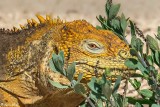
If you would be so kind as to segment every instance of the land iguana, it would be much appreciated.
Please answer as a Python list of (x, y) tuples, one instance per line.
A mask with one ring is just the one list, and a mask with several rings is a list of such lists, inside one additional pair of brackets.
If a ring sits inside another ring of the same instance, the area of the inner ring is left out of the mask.
[(70, 82), (67, 78), (60, 74), (55, 73), (50, 70), (48, 62), (51, 57), (53, 53), (57, 53), (61, 50), (64, 51), (66, 65), (74, 61), (76, 62), (76, 70), (75, 79), (81, 71), (84, 74), (82, 79), (87, 80), (96, 75), (100, 76), (104, 72), (106, 68), (110, 69), (112, 75), (122, 75), (127, 76), (129, 75), (128, 71), (130, 70), (123, 64), (126, 58), (130, 57), (129, 51), (129, 47), (112, 32), (108, 30), (99, 30), (94, 27), (85, 20), (77, 20), (70, 22), (63, 21), (58, 18), (54, 19), (46, 15), (46, 19), (39, 15), (37, 15), (38, 20), (39, 18), (40, 23), (34, 20), (35, 19), (27, 20), (28, 24), (24, 26), (20, 25), (21, 29), (14, 28), (11, 30), (1, 29), (0, 32), (0, 97), (0, 102), (1, 106), (16, 107), (51, 107), (53, 106), (58, 107), (62, 107), (67, 105), (67, 107), (73, 107), (77, 106), (84, 100), (83, 96), (77, 94), (72, 90), (68, 89), (64, 90), (59, 90), (54, 88), (49, 84), (48, 79), (49, 78), (62, 84), (69, 84)]

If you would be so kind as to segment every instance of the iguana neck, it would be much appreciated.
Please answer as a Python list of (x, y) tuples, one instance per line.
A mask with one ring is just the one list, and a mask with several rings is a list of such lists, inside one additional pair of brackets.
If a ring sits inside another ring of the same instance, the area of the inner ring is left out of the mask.
[[(36, 27), (32, 27), (28, 29), (17, 31), (19, 32), (13, 33), (9, 32), (5, 31), (6, 32), (2, 31), (0, 33), (0, 41), (2, 41), (0, 44), (0, 53), (2, 53), (4, 54), (0, 54), (0, 67), (1, 71), (0, 74), (5, 72), (6, 74), (6, 71), (10, 73), (12, 72), (10, 71), (14, 71), (14, 73), (23, 71), (24, 70), (29, 71), (29, 69), (32, 65), (33, 66), (37, 67), (37, 68), (34, 69), (36, 73), (37, 69), (38, 70), (38, 66), (35, 65), (39, 63), (40, 63), (43, 58), (44, 58), (47, 51), (52, 51), (54, 50), (52, 49), (48, 50), (49, 41), (53, 39), (50, 38), (52, 33), (50, 30), (50, 29), (55, 27), (54, 26), (42, 24)], [(51, 55), (47, 55), (48, 57)], [(52, 52), (48, 52), (50, 53)], [(8, 69), (5, 69), (6, 68)]]

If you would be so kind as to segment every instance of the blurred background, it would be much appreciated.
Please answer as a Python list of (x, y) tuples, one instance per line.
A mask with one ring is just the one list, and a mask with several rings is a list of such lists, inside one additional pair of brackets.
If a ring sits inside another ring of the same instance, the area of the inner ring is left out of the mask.
[[(59, 16), (61, 19), (69, 21), (79, 19), (84, 19), (94, 25), (98, 25), (99, 24), (96, 18), (96, 16), (100, 15), (100, 14), (104, 16), (105, 14), (105, 6), (106, 0), (0, 0), (0, 28), (4, 27), (7, 28), (11, 28), (14, 26), (18, 27), (20, 23), (21, 24), (25, 24), (26, 23), (26, 19), (35, 18), (35, 14), (39, 13), (40, 14), (42, 15), (49, 14), (55, 17)], [(138, 27), (148, 34), (155, 34), (157, 29), (157, 26), (160, 25), (160, 1), (158, 0), (113, 0), (113, 2), (120, 3), (121, 5), (121, 12), (119, 13), (124, 13), (126, 17), (129, 17), (137, 23)]]

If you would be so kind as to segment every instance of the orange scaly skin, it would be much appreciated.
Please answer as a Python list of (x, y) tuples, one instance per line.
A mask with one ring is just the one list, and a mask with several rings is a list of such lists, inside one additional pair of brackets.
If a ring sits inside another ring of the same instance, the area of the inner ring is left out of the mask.
[[(96, 75), (99, 76), (108, 68), (111, 70), (111, 75), (119, 75), (122, 70), (124, 75), (129, 74), (127, 67), (123, 64), (126, 58), (130, 57), (129, 51), (129, 47), (113, 33), (111, 31), (103, 30), (98, 30), (90, 24), (84, 20), (78, 20), (71, 22), (64, 22), (59, 19), (54, 19), (54, 20), (47, 16), (46, 19), (38, 15), (39, 23), (37, 23), (33, 18), (32, 21), (28, 20), (27, 26), (21, 26), (22, 30), (19, 30), (15, 28), (9, 31), (5, 30), (0, 30), (0, 41), (2, 41), (0, 45), (1, 59), (0, 64), (0, 103), (2, 107), (6, 105), (9, 107), (25, 107), (23, 106), (32, 107), (44, 107), (61, 106), (65, 106), (66, 104), (70, 107), (75, 107), (85, 99), (83, 97), (74, 93), (70, 90), (55, 90), (48, 82), (48, 77), (54, 81), (59, 82), (63, 84), (70, 84), (69, 80), (65, 77), (59, 74), (51, 72), (48, 65), (48, 61), (53, 53), (57, 53), (61, 50), (63, 50), (65, 55), (65, 59), (66, 65), (74, 61), (76, 62), (76, 70), (75, 79), (81, 71), (84, 73), (83, 80), (87, 80)], [(77, 98), (70, 106), (67, 102), (72, 101)], [(70, 96), (73, 95), (73, 97)]]

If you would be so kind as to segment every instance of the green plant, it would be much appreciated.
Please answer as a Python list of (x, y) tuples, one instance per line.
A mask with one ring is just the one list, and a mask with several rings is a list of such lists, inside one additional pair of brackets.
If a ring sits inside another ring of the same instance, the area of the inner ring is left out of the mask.
[(117, 91), (120, 84), (121, 79), (120, 75), (117, 79), (114, 85), (110, 82), (112, 81), (106, 79), (107, 73), (103, 74), (102, 78), (100, 79), (101, 78), (92, 77), (91, 81), (89, 82), (88, 82), (87, 86), (91, 91), (88, 93), (87, 93), (85, 84), (84, 84), (80, 82), (83, 76), (84, 75), (80, 73), (77, 80), (74, 80), (75, 67), (76, 63), (74, 62), (71, 64), (65, 69), (64, 64), (65, 63), (64, 58), (64, 54), (61, 50), (58, 55), (53, 53), (52, 58), (49, 62), (50, 67), (53, 72), (61, 73), (62, 75), (66, 76), (71, 83), (69, 86), (64, 85), (57, 82), (55, 82), (49, 79), (49, 81), (54, 87), (61, 88), (71, 88), (76, 91), (75, 92), (80, 94), (85, 97), (88, 102), (84, 102), (80, 105), (83, 107), (89, 105), (93, 107), (102, 107), (104, 103), (107, 106), (112, 106), (121, 107), (125, 105), (126, 105), (126, 100), (123, 96), (118, 94)]
[[(140, 89), (142, 83), (135, 78), (133, 80), (129, 79), (128, 80), (135, 89), (139, 94), (139, 98), (130, 97), (126, 97), (124, 92), (124, 95), (120, 95), (117, 91), (119, 87), (121, 80), (121, 76), (118, 76), (116, 81), (114, 85), (113, 85), (111, 80), (109, 80), (105, 78), (109, 76), (109, 72), (108, 68), (104, 74), (103, 73), (102, 78), (100, 78), (92, 77), (90, 82), (87, 83), (87, 87), (91, 90), (88, 92), (86, 91), (86, 87), (81, 81), (83, 74), (79, 74), (78, 79), (79, 80), (74, 80), (75, 67), (76, 63), (74, 61), (72, 64), (65, 68), (64, 65), (65, 61), (64, 60), (64, 55), (62, 51), (57, 55), (53, 54), (52, 58), (50, 61), (50, 68), (51, 68), (53, 72), (57, 72), (62, 74), (62, 75), (66, 76), (71, 83), (70, 86), (66, 86), (59, 83), (55, 83), (54, 81), (49, 80), (50, 83), (54, 86), (58, 88), (72, 88), (76, 92), (84, 96), (88, 102), (84, 102), (79, 106), (84, 107), (89, 107), (87, 106), (96, 107), (124, 107), (128, 105), (129, 104), (135, 105), (137, 107), (142, 107), (144, 103), (152, 107), (160, 107), (160, 74), (158, 74), (158, 70), (160, 67), (160, 46), (158, 45), (160, 41), (160, 27), (158, 27), (158, 32), (154, 39), (152, 36), (148, 35), (145, 37), (142, 32), (138, 28), (130, 19), (125, 17), (122, 13), (120, 17), (117, 15), (119, 11), (120, 7), (120, 4), (114, 4), (113, 5), (112, 0), (107, 0), (105, 7), (106, 13), (107, 18), (103, 17), (100, 14), (97, 18), (101, 25), (102, 26), (97, 26), (97, 29), (105, 29), (113, 31), (118, 37), (127, 43), (130, 47), (130, 54), (137, 58), (130, 58), (125, 61), (126, 66), (135, 70), (140, 70), (141, 74), (136, 75), (139, 77), (148, 80), (148, 85), (152, 87), (149, 89)], [(131, 36), (131, 43), (128, 42), (126, 38), (126, 30), (128, 26), (130, 28)], [(144, 50), (145, 45), (146, 49)]]
[[(141, 71), (142, 75), (140, 75), (140, 77), (147, 80), (148, 81), (148, 85), (151, 86), (151, 89), (146, 89), (140, 90), (141, 82), (140, 82), (135, 79), (133, 80), (129, 79), (129, 81), (141, 97), (136, 99), (132, 97), (127, 97), (128, 99), (128, 103), (132, 104), (136, 104), (137, 107), (142, 106), (142, 104), (147, 104), (151, 106), (156, 106), (155, 103), (158, 106), (160, 106), (160, 86), (158, 70), (160, 67), (160, 48), (158, 44), (160, 44), (157, 42), (160, 42), (160, 27), (158, 27), (158, 31), (157, 35), (155, 35), (156, 38), (151, 37), (153, 36), (147, 35), (147, 37), (144, 36), (142, 31), (140, 31), (136, 25), (128, 18), (126, 19), (123, 13), (121, 16), (117, 16), (120, 6), (120, 4), (115, 4), (117, 5), (112, 4), (112, 0), (107, 0), (106, 7), (106, 12), (107, 18), (101, 16), (101, 15), (98, 17), (97, 18), (101, 24), (101, 26), (97, 26), (98, 29), (105, 29), (112, 30), (118, 37), (126, 42), (130, 47), (130, 53), (131, 55), (136, 57), (138, 59), (132, 58), (130, 58), (125, 61), (125, 65), (132, 69), (139, 70)], [(126, 36), (125, 32), (128, 25), (130, 27), (131, 37), (131, 43), (130, 43), (126, 40)], [(144, 50), (144, 46), (146, 46), (146, 50)], [(154, 67), (157, 66), (158, 68)]]

